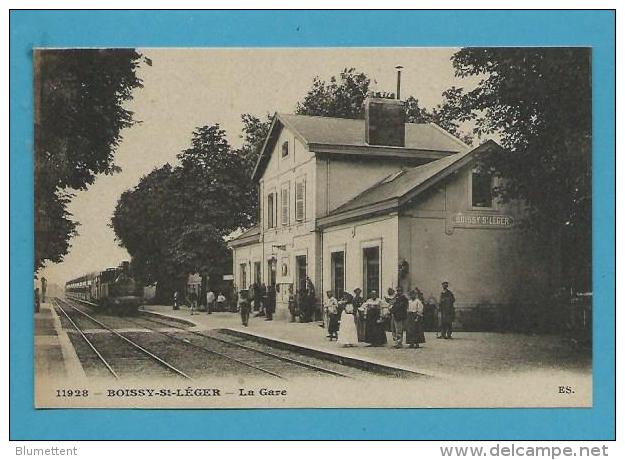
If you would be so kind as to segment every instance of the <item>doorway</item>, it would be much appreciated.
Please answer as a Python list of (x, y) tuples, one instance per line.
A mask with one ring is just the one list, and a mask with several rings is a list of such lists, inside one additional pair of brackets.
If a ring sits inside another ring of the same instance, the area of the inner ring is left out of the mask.
[(262, 281), (261, 266), (261, 262), (254, 262), (254, 281), (259, 287)]
[(306, 288), (307, 266), (307, 256), (305, 255), (295, 256), (296, 268), (296, 289), (301, 291)]
[(345, 287), (345, 260), (344, 251), (331, 252), (331, 289), (335, 297), (339, 300), (343, 295)]
[(267, 286), (275, 286), (276, 284), (276, 271), (277, 263), (276, 259), (271, 259), (269, 260), (268, 261), (268, 282)]
[(363, 279), (364, 283), (363, 290), (368, 297), (373, 289), (380, 295), (380, 250), (378, 245), (373, 247), (363, 248)]

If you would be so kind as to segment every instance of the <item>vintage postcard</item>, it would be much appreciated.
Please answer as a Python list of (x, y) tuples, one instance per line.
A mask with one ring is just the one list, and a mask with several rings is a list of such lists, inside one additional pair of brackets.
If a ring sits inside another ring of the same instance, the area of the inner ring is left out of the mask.
[(439, 408), (593, 407), (592, 342), (591, 48), (140, 48), (106, 49), (38, 48), (34, 50), (35, 197), (34, 338), (36, 408)]

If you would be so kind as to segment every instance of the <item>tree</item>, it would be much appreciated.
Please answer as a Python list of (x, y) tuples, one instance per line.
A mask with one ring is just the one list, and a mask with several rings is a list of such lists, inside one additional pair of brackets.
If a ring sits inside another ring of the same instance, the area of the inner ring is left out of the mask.
[(329, 82), (325, 82), (318, 77), (314, 77), (312, 86), (302, 101), (298, 102), (296, 108), (296, 114), (357, 119), (364, 117), (364, 101), (368, 92), (370, 80), (364, 73), (358, 72), (353, 68), (345, 68), (338, 77), (332, 76)]
[(583, 48), (465, 48), (454, 54), (452, 61), (458, 77), (483, 76), (475, 90), (457, 92), (454, 99), (459, 117), (474, 120), (476, 135), (497, 135), (508, 153), (484, 159), (484, 166), (492, 169), (504, 179), (494, 191), (501, 201), (520, 200), (526, 203), (529, 215), (525, 222), (527, 228), (554, 240), (560, 240), (561, 260), (565, 270), (564, 277), (568, 287), (579, 290), (591, 289), (591, 109), (590, 50)]
[(204, 278), (218, 276), (230, 270), (231, 256), (225, 242), (225, 236), (240, 227), (248, 227), (256, 216), (250, 215), (249, 194), (250, 181), (246, 165), (246, 159), (230, 146), (226, 138), (226, 133), (217, 125), (199, 127), (194, 131), (190, 147), (178, 154), (180, 165), (173, 168), (169, 165), (156, 169), (142, 179), (134, 189), (124, 192), (118, 201), (111, 223), (120, 244), (128, 250), (132, 257), (134, 270), (144, 282), (158, 282), (158, 295), (161, 299), (167, 296), (178, 280), (185, 278), (187, 274), (199, 272)]
[(408, 97), (405, 102), (406, 116), (406, 122), (411, 123), (435, 123), (470, 146), (473, 141), (472, 136), (461, 128), (463, 122), (472, 119), (462, 109), (458, 101), (462, 96), (462, 89), (452, 87), (442, 93), (442, 102), (440, 103), (430, 111), (420, 105), (418, 100), (413, 96)]
[(248, 206), (246, 211), (250, 218), (246, 228), (258, 222), (259, 220), (258, 193), (258, 188), (256, 184), (250, 181), (261, 150), (270, 128), (272, 121), (272, 116), (266, 113), (264, 121), (257, 117), (251, 114), (243, 114), (241, 117), (243, 125), (241, 137), (243, 140), (243, 144), (237, 153), (242, 157), (244, 163), (247, 176), (250, 180), (246, 188), (247, 195), (244, 203)]
[[(143, 56), (134, 50), (75, 50), (38, 50), (34, 52), (35, 79), (35, 271), (47, 261), (60, 262), (68, 251), (70, 238), (75, 235), (78, 223), (72, 220), (67, 208), (72, 196), (71, 190), (85, 190), (95, 179), (98, 174), (112, 174), (120, 170), (114, 163), (114, 153), (122, 138), (121, 131), (135, 123), (132, 112), (124, 108), (124, 103), (131, 99), (133, 90), (143, 85), (135, 74)], [(150, 63), (146, 57), (143, 62)]]
[(111, 226), (115, 233), (117, 240), (132, 256), (133, 271), (136, 277), (148, 284), (156, 282), (168, 284), (178, 276), (177, 267), (172, 266), (169, 255), (169, 250), (171, 227), (170, 221), (176, 217), (172, 215), (170, 197), (173, 192), (172, 167), (168, 164), (156, 169), (141, 178), (137, 186), (130, 190), (123, 192), (118, 201), (111, 220)]

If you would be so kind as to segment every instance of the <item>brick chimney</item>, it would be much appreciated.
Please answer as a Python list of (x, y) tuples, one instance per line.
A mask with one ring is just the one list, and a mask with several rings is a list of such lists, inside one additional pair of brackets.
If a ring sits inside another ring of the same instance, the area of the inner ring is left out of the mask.
[(403, 102), (394, 98), (393, 93), (370, 93), (365, 101), (365, 140), (369, 145), (392, 146), (402, 147), (405, 146), (405, 110)]

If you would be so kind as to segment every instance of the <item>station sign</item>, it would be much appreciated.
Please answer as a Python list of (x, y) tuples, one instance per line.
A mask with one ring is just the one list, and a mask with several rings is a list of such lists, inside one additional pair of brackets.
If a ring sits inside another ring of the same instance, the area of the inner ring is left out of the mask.
[(468, 214), (458, 213), (453, 216), (453, 224), (456, 226), (481, 226), (502, 227), (506, 228), (513, 226), (513, 217), (505, 215), (483, 214)]
[(506, 229), (514, 227), (514, 218), (508, 215), (480, 213), (457, 213), (448, 218), (446, 232), (448, 234), (452, 234), (454, 228), (472, 228), (495, 229)]

